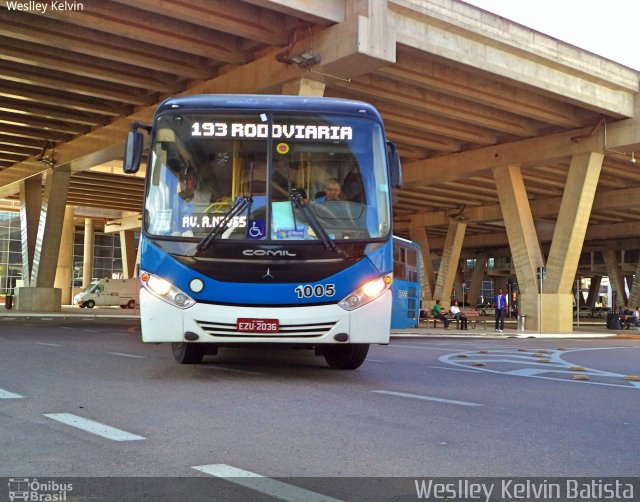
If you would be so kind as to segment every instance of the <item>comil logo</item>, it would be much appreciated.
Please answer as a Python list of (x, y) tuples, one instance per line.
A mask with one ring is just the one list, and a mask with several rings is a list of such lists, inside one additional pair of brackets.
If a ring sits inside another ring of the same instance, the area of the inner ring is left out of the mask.
[(21, 478), (9, 478), (8, 484), (9, 490), (9, 500), (14, 501), (53, 502), (63, 502), (68, 500), (67, 494), (74, 489), (71, 483), (61, 483), (51, 480), (41, 482), (37, 479)]
[(295, 257), (297, 254), (288, 250), (263, 250), (259, 249), (253, 250), (249, 249), (243, 251), (242, 254), (246, 256), (267, 257)]

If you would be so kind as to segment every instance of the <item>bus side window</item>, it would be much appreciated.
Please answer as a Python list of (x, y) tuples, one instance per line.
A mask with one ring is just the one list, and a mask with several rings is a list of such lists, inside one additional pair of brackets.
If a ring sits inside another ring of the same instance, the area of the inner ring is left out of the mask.
[(404, 280), (407, 278), (406, 255), (406, 248), (398, 246), (394, 246), (393, 261), (394, 269), (393, 271), (394, 277), (400, 280)]

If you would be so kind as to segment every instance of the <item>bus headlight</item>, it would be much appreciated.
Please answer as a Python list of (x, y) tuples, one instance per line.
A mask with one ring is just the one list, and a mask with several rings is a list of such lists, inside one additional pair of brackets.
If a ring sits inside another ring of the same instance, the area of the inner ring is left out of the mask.
[(369, 281), (362, 286), (345, 297), (338, 305), (348, 311), (354, 310), (368, 303), (377, 298), (390, 288), (392, 281), (392, 274), (388, 274)]
[(158, 298), (170, 304), (182, 309), (185, 309), (190, 307), (197, 302), (187, 295), (168, 281), (149, 273), (142, 272), (140, 276), (141, 282), (145, 289)]

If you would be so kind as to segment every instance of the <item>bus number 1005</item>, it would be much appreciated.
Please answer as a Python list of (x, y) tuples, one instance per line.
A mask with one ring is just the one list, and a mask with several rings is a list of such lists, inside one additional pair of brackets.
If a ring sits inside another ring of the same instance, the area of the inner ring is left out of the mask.
[(334, 296), (335, 292), (335, 285), (331, 284), (323, 285), (319, 284), (317, 285), (298, 285), (295, 289), (298, 298), (329, 297)]

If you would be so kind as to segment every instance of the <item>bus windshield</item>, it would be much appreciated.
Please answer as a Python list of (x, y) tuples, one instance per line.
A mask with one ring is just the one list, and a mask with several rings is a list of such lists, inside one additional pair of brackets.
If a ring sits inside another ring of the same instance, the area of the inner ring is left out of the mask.
[(149, 163), (150, 169), (144, 219), (145, 229), (150, 234), (161, 238), (201, 239), (261, 241), (317, 241), (328, 238), (333, 242), (351, 239), (366, 240), (385, 238), (390, 230), (389, 187), (387, 177), (385, 145), (381, 125), (372, 119), (343, 115), (272, 113), (171, 113), (162, 114), (156, 121)]

